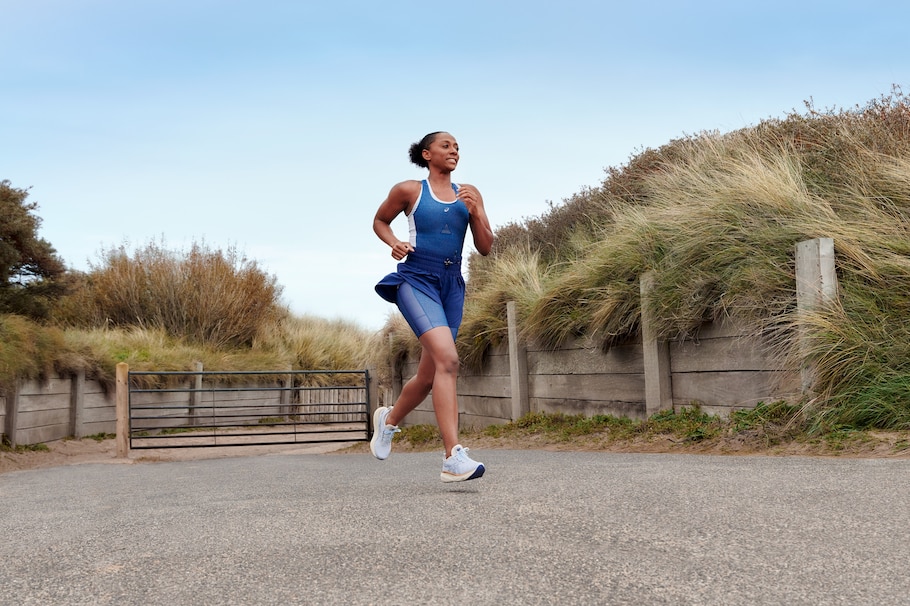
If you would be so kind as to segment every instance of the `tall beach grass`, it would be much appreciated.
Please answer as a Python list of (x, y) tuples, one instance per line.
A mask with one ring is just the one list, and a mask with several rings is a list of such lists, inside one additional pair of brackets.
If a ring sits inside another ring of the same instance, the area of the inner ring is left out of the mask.
[[(704, 323), (730, 318), (771, 343), (780, 358), (798, 366), (810, 359), (818, 377), (811, 402), (818, 424), (910, 428), (908, 348), (910, 317), (910, 101), (896, 86), (891, 93), (852, 109), (819, 111), (808, 103), (805, 111), (729, 133), (706, 132), (677, 139), (658, 149), (642, 151), (622, 167), (608, 169), (601, 187), (582, 190), (540, 216), (498, 228), (492, 255), (470, 259), (469, 293), (459, 346), (464, 361), (480, 365), (488, 348), (505, 337), (505, 303), (516, 300), (522, 337), (553, 348), (578, 335), (592, 336), (605, 347), (639, 336), (641, 312), (639, 278), (650, 271), (655, 283), (649, 301), (660, 338), (691, 339)], [(794, 248), (799, 241), (821, 237), (834, 238), (839, 285), (838, 304), (806, 315), (796, 309)], [(799, 335), (808, 335), (811, 347), (800, 346)]]

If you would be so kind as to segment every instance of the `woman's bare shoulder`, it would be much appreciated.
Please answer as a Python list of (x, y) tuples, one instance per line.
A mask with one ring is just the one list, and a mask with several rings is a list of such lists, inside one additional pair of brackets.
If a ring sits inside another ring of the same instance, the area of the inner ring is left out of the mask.
[(392, 187), (392, 192), (406, 194), (419, 193), (423, 182), (416, 180), (407, 180), (398, 183)]

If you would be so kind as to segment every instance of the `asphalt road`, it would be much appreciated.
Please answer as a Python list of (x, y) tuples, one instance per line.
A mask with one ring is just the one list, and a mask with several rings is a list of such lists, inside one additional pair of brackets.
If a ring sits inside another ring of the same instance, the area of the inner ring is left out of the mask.
[(483, 479), (460, 484), (440, 483), (441, 454), (395, 454), (382, 463), (362, 454), (289, 454), (129, 465), (89, 464), (0, 474), (0, 603), (14, 605), (123, 604), (152, 605), (209, 604), (788, 604), (906, 604), (910, 598), (910, 530), (910, 460), (733, 457), (490, 450), (472, 453), (489, 467)]

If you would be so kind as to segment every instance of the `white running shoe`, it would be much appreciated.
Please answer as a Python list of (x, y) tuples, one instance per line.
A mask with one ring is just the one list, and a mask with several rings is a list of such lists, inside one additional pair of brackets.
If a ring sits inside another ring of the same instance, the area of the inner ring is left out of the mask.
[(383, 460), (387, 459), (391, 452), (393, 435), (401, 430), (396, 426), (386, 424), (386, 419), (391, 411), (392, 407), (379, 407), (374, 413), (373, 422), (374, 432), (370, 442), (370, 449), (373, 455), (378, 459)]
[(485, 470), (484, 464), (473, 460), (467, 454), (469, 448), (464, 448), (460, 445), (456, 445), (452, 450), (452, 455), (444, 460), (443, 470), (441, 473), (441, 480), (444, 482), (454, 482), (470, 480), (479, 478), (484, 474)]

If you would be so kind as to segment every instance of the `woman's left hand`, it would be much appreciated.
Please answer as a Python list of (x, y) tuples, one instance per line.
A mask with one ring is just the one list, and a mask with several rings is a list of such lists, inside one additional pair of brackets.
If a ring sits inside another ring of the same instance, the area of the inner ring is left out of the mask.
[(483, 209), (483, 199), (478, 189), (472, 185), (464, 184), (459, 184), (457, 194), (457, 198), (463, 201), (471, 215), (474, 215)]

